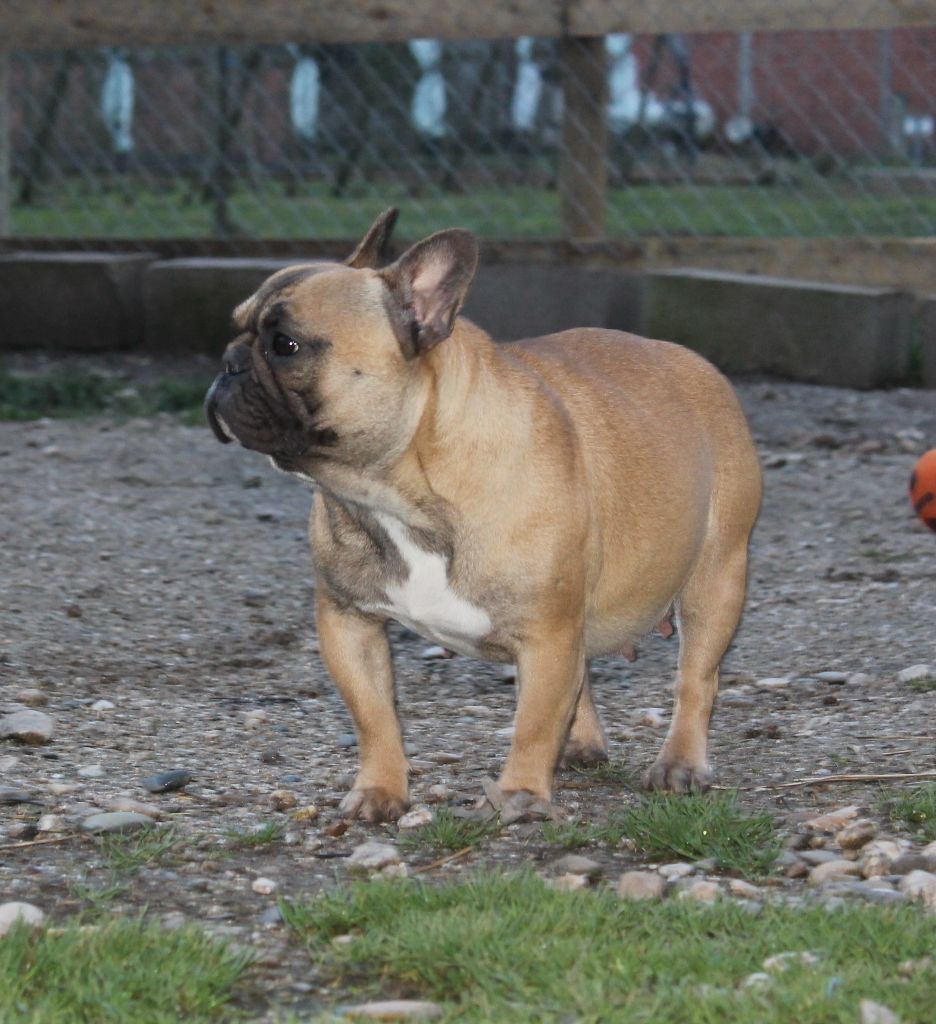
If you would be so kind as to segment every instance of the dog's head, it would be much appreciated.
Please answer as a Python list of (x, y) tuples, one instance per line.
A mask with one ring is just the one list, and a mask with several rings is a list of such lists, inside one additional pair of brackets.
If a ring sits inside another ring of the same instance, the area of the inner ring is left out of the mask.
[(206, 415), (219, 441), (239, 441), (244, 447), (266, 453), (282, 469), (314, 476), (316, 464), (329, 459), (361, 468), (401, 454), (415, 429), (412, 413), (422, 355), (450, 335), (477, 264), (478, 245), (472, 233), (458, 229), (439, 232), (414, 245), (392, 264), (380, 269), (379, 260), (398, 213), (389, 209), (377, 220), (346, 263), (319, 262), (286, 268), (274, 274), (233, 313), (237, 336), (225, 350), (223, 371), (212, 384), (205, 401)]

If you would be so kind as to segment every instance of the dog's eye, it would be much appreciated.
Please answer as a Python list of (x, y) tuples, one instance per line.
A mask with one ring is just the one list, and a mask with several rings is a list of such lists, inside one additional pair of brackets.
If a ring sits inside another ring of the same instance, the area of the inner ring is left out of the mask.
[(288, 356), (296, 353), (299, 348), (298, 342), (281, 332), (274, 333), (272, 341), (272, 349), (275, 354), (279, 356)]

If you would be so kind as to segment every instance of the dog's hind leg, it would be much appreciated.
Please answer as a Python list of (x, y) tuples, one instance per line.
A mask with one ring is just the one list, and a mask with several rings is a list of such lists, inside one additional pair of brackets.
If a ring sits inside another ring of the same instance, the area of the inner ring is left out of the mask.
[(584, 678), (569, 733), (566, 739), (561, 760), (561, 767), (593, 765), (608, 760), (607, 742), (604, 730), (593, 702), (588, 672), (588, 663), (585, 664)]
[(645, 780), (647, 787), (682, 792), (706, 788), (712, 779), (707, 761), (707, 744), (709, 721), (718, 686), (719, 665), (739, 623), (745, 595), (747, 564), (747, 535), (728, 544), (725, 538), (716, 535), (708, 540), (677, 603), (677, 620), (680, 638), (679, 665), (673, 718), (661, 751)]
[(499, 784), (506, 794), (523, 791), (548, 802), (551, 797), (553, 777), (565, 739), (568, 734), (584, 679), (585, 665), (580, 622), (564, 624), (564, 629), (544, 630), (544, 635), (530, 639), (518, 657), (518, 700), (512, 744)]

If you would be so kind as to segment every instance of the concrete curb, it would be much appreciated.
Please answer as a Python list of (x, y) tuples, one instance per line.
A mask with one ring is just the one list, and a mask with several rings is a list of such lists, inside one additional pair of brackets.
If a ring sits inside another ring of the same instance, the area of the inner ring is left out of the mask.
[(936, 295), (930, 295), (920, 299), (917, 306), (916, 326), (917, 330), (916, 339), (920, 347), (922, 376), (921, 383), (924, 388), (936, 389)]
[(148, 268), (143, 283), (144, 346), (151, 353), (193, 354), (204, 353), (220, 356), (232, 337), (231, 316), (235, 307), (252, 293), (267, 277), (282, 267), (303, 262), (263, 259), (188, 258), (153, 262)]
[(146, 269), (155, 258), (152, 253), (122, 254), (76, 252), (48, 253), (23, 252), (0, 256), (0, 349), (39, 349), (94, 351), (137, 348), (142, 343), (144, 321), (143, 298), (143, 280)]
[[(464, 312), (500, 340), (508, 341), (578, 326), (612, 327), (678, 342), (700, 351), (727, 373), (764, 372), (815, 383), (862, 388), (905, 382), (915, 341), (922, 347), (923, 386), (936, 389), (936, 296), (913, 297), (891, 289), (857, 287), (690, 268), (640, 273), (613, 269), (533, 262), (481, 266)], [(94, 351), (142, 349), (152, 354), (208, 353), (219, 358), (231, 336), (230, 314), (273, 271), (304, 260), (208, 258), (158, 259), (152, 254), (22, 253), (0, 256), (0, 350), (31, 349)]]
[(905, 380), (910, 362), (913, 310), (913, 297), (891, 289), (855, 287), (685, 268), (646, 275), (643, 328), (645, 334), (687, 345), (706, 356), (727, 373), (768, 372), (807, 382), (858, 388), (881, 386)]

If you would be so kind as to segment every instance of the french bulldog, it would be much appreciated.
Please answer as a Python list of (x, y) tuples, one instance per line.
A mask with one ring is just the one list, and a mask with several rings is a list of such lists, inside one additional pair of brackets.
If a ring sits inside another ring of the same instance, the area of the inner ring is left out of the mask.
[(511, 747), (498, 784), (502, 794), (548, 804), (558, 762), (590, 763), (607, 758), (607, 741), (589, 689), (588, 659), (628, 650), (674, 609), (680, 642), (672, 724), (645, 782), (652, 788), (682, 791), (708, 786), (707, 735), (721, 660), (737, 627), (745, 596), (749, 539), (762, 500), (759, 462), (742, 410), (728, 382), (710, 363), (686, 348), (609, 329), (583, 328), (502, 345), (459, 314), (479, 259), (475, 236), (458, 228), (432, 234), (383, 267), (379, 257), (397, 215), (392, 209), (380, 217), (347, 262), (306, 263), (276, 272), (233, 313), (236, 332), (205, 404), (216, 437), (267, 454), (276, 467), (315, 483), (310, 525), (320, 654), (355, 722), (361, 765), (341, 811), (371, 821), (397, 819), (408, 806), (407, 763), (396, 706), (386, 621), (392, 619), (457, 653), (517, 666), (517, 703)]

